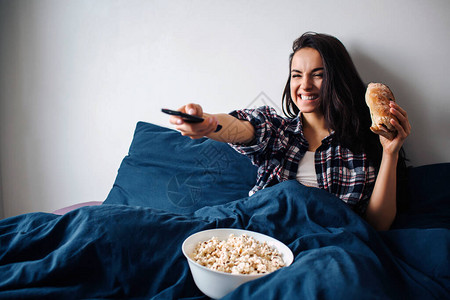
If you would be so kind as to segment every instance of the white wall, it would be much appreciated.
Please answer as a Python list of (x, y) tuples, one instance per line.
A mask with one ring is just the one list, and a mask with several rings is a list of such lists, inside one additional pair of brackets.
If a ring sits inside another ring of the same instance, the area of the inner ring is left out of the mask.
[(393, 89), (399, 103), (408, 111), (414, 131), (405, 145), (413, 165), (450, 161), (450, 113), (448, 103), (450, 38), (449, 1), (412, 0), (270, 1), (137, 1), (76, 0), (4, 1), (0, 3), (0, 79), (1, 198), (5, 217), (33, 211), (49, 211), (79, 202), (104, 200), (112, 185), (121, 160), (127, 153), (136, 122), (140, 120), (168, 126), (167, 117), (159, 112), (161, 107), (177, 108), (188, 101), (200, 102), (208, 112), (225, 112), (250, 105), (256, 97), (256, 102), (273, 102), (280, 106), (282, 90), (288, 75), (288, 58), (293, 40), (307, 30), (334, 34), (347, 46), (364, 80), (385, 82)]

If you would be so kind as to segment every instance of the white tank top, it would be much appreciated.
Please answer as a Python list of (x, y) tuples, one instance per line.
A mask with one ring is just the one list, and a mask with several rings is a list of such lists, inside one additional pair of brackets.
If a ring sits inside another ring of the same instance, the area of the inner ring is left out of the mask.
[(315, 168), (315, 152), (311, 151), (307, 151), (304, 156), (299, 163), (296, 178), (299, 182), (306, 186), (317, 187), (318, 187), (317, 178)]

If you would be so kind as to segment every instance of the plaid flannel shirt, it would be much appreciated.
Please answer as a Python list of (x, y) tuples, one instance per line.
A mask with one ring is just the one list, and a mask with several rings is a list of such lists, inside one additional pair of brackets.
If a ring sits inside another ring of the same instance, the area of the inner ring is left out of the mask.
[[(275, 110), (267, 106), (255, 109), (247, 109), (234, 111), (229, 114), (237, 118), (250, 121), (255, 129), (255, 141), (250, 145), (237, 145), (229, 144), (237, 151), (248, 156), (258, 168), (256, 184), (249, 193), (251, 195), (257, 191), (283, 181), (296, 178), (299, 163), (308, 149), (308, 143), (304, 135), (300, 116), (293, 119), (283, 117), (278, 115)], [(338, 144), (333, 137), (333, 132), (323, 140), (321, 145), (315, 152), (315, 164), (318, 186), (337, 196), (360, 214), (364, 213), (373, 189), (376, 177), (376, 170), (368, 159), (365, 153), (356, 154)]]

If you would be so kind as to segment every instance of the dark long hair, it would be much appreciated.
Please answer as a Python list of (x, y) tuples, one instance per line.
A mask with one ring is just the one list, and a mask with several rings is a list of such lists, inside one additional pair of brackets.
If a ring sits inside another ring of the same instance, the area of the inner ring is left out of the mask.
[[(292, 58), (297, 51), (303, 48), (313, 48), (320, 53), (324, 67), (324, 74), (321, 89), (321, 101), (320, 106), (328, 127), (335, 131), (335, 137), (340, 144), (355, 153), (364, 152), (373, 163), (378, 171), (381, 162), (382, 148), (378, 136), (370, 131), (371, 122), (370, 111), (365, 102), (365, 96), (366, 86), (361, 79), (351, 58), (344, 45), (336, 38), (330, 35), (311, 32), (307, 32), (293, 42), (293, 50), (289, 59), (289, 76), (284, 91), (282, 101), (283, 111), (286, 116), (293, 118), (298, 116), (299, 110), (291, 98), (290, 83)], [(405, 177), (406, 171), (406, 164), (405, 151), (401, 148), (397, 168), (398, 189)], [(398, 204), (403, 201), (399, 197)]]

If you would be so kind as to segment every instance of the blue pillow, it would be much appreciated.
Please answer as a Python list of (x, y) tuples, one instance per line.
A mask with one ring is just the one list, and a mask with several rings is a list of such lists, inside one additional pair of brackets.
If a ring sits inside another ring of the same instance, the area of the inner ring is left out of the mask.
[(438, 163), (411, 168), (408, 173), (408, 183), (407, 187), (408, 193), (407, 197), (409, 206), (407, 210), (398, 214), (392, 228), (396, 229), (401, 228), (450, 228), (449, 219), (450, 221), (450, 189), (448, 185), (450, 181), (450, 163)]
[(247, 157), (238, 153), (226, 144), (204, 138), (195, 140), (183, 136), (175, 130), (143, 122), (138, 122), (128, 154), (122, 161), (114, 184), (104, 204), (117, 204), (150, 207), (181, 214), (189, 214), (202, 207), (222, 204), (248, 196), (248, 191), (255, 185), (257, 168), (253, 165)]
[(439, 210), (439, 206), (445, 204), (450, 204), (450, 190), (449, 186), (450, 180), (450, 163), (439, 163), (435, 164), (425, 165), (410, 169), (408, 176), (408, 187), (410, 199), (411, 210), (422, 211), (426, 209), (435, 209)]

